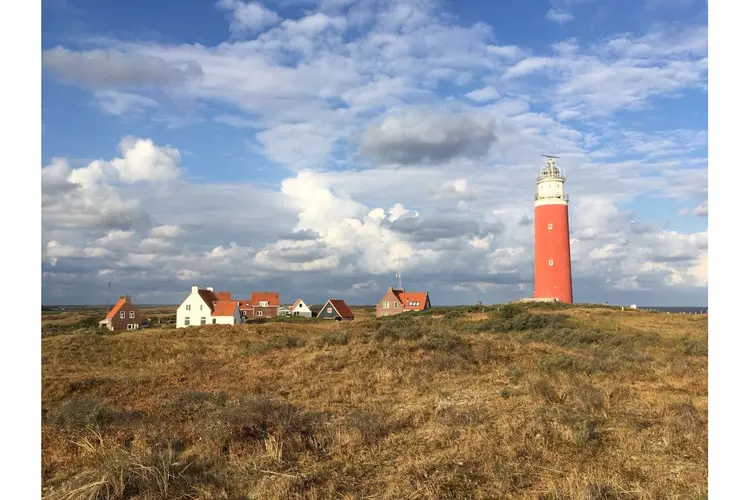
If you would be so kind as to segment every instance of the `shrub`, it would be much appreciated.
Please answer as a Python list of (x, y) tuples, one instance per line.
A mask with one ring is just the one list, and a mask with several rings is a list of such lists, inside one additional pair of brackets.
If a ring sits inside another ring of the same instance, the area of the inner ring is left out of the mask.
[(61, 427), (68, 428), (100, 427), (109, 422), (112, 416), (112, 412), (102, 403), (94, 399), (80, 398), (71, 398), (47, 412), (46, 417), (47, 423)]
[(306, 341), (303, 339), (292, 335), (284, 334), (278, 334), (269, 338), (265, 343), (259, 344), (245, 345), (245, 350), (251, 353), (261, 354), (274, 349), (296, 348), (306, 345)]
[(319, 346), (346, 345), (348, 344), (349, 340), (349, 332), (338, 332), (332, 331), (323, 333), (317, 340), (316, 344)]
[(708, 346), (707, 341), (697, 340), (699, 339), (692, 339), (684, 336), (681, 340), (681, 344), (683, 353), (688, 355), (703, 356), (708, 356)]
[(449, 352), (467, 348), (468, 346), (462, 338), (455, 334), (444, 332), (429, 333), (420, 345), (425, 348), (438, 351)]
[(539, 368), (544, 371), (557, 371), (580, 372), (589, 374), (598, 371), (591, 362), (577, 358), (565, 355), (553, 355), (555, 356), (546, 357), (539, 361)]

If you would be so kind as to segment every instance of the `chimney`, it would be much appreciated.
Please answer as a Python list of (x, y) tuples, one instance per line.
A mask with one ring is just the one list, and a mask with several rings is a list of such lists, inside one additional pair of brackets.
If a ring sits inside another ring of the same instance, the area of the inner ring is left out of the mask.
[(387, 291), (390, 292), (394, 291), (393, 290), (393, 287), (391, 286), (389, 286)]
[(197, 293), (199, 289), (198, 285), (194, 285), (196, 284), (192, 285), (192, 293)]
[(131, 297), (128, 295), (122, 295), (124, 296), (119, 296), (120, 301), (121, 300), (125, 300), (126, 302), (130, 302)]
[(215, 291), (214, 290), (214, 288), (212, 287), (207, 287), (207, 290), (211, 292)]

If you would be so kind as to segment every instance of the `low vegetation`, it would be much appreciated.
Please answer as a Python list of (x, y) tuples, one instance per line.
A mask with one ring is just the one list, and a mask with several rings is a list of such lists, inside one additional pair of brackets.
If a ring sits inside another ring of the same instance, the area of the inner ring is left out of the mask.
[(594, 307), (523, 305), (443, 308), (375, 320), (372, 311), (355, 310), (355, 322), (332, 322), (300, 319), (233, 326), (221, 325), (176, 329), (167, 322), (137, 332), (97, 335), (96, 313), (44, 313), (42, 332), (42, 437), (43, 497), (59, 499), (182, 498), (426, 498), (540, 498), (544, 499), (707, 498), (707, 317), (682, 316)]

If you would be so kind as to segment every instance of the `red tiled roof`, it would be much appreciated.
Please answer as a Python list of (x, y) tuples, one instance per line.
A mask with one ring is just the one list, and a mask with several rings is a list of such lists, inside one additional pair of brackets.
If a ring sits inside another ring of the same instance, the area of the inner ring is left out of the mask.
[[(421, 310), (425, 307), (427, 300), (428, 292), (414, 292), (398, 291), (394, 290), (394, 293), (397, 297), (404, 307), (415, 307)], [(419, 302), (418, 306), (409, 305), (410, 302)]]
[(225, 301), (232, 300), (231, 297), (231, 292), (214, 292), (215, 295), (219, 301)]
[(237, 302), (230, 300), (224, 300), (222, 301), (218, 301), (213, 304), (212, 316), (233, 316), (234, 312), (237, 307)]
[(201, 297), (208, 306), (212, 312), (214, 308), (214, 303), (218, 301), (218, 299), (215, 294), (211, 291), (202, 289), (199, 289), (198, 292)]
[(117, 313), (122, 306), (126, 303), (124, 298), (120, 298), (118, 301), (106, 316), (106, 319), (110, 319), (114, 318)]
[(250, 304), (249, 300), (243, 300), (241, 301), (237, 301), (238, 304), (241, 310), (247, 310), (252, 309), (251, 302)]
[(280, 306), (279, 294), (276, 292), (252, 292), (250, 300), (251, 305), (258, 307), (261, 301), (267, 301), (269, 306), (269, 307), (276, 306)]
[(329, 301), (333, 306), (341, 317), (349, 319), (350, 318), (355, 318), (352, 312), (348, 306), (343, 300), (339, 299), (329, 299)]

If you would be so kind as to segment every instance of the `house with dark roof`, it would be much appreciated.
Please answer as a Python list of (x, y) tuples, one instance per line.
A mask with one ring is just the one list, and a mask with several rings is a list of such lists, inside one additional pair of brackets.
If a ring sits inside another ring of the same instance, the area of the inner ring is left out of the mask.
[(387, 291), (376, 307), (376, 317), (390, 316), (410, 311), (420, 311), (430, 309), (431, 305), (428, 292), (409, 292), (391, 287), (388, 287)]
[(339, 321), (344, 320), (353, 320), (354, 316), (347, 304), (342, 299), (329, 299), (317, 315), (317, 318), (324, 319), (331, 319)]
[(235, 325), (243, 323), (238, 302), (231, 299), (231, 292), (214, 292), (213, 286), (201, 290), (197, 285), (193, 285), (190, 294), (177, 309), (177, 316), (176, 327), (180, 328), (210, 324), (224, 324)]
[(99, 322), (99, 325), (105, 327), (111, 331), (115, 331), (136, 330), (140, 328), (141, 322), (141, 315), (137, 307), (132, 304), (130, 295), (120, 296), (117, 302), (104, 319)]

